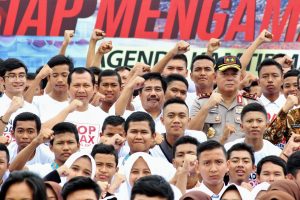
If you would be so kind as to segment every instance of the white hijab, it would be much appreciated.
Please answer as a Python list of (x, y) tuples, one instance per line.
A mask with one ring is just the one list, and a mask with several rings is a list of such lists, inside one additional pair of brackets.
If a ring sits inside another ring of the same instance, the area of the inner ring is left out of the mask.
[[(130, 176), (131, 170), (136, 161), (140, 158), (143, 158), (151, 172), (151, 175), (159, 175), (164, 177), (162, 173), (163, 173), (162, 170), (159, 170), (159, 165), (161, 164), (156, 162), (159, 161), (150, 155), (150, 154), (142, 152), (138, 152), (131, 155), (130, 156), (127, 160), (124, 166), (124, 171), (126, 179), (124, 183), (120, 186), (119, 190), (116, 194), (116, 198), (124, 200), (129, 200), (130, 198), (132, 186), (130, 184), (129, 179), (130, 181)], [(172, 188), (174, 192), (174, 199), (179, 199), (182, 193), (178, 194), (178, 191), (180, 191), (176, 188), (172, 187)]]
[[(94, 158), (89, 154), (85, 152), (82, 151), (78, 151), (74, 153), (66, 160), (65, 164), (64, 162), (65, 167), (66, 165), (69, 169), (75, 161), (80, 158), (84, 156), (86, 156), (90, 159), (92, 168), (91, 173), (90, 179), (91, 178), (93, 181), (96, 173), (96, 164)], [(60, 185), (63, 186), (67, 181), (67, 177), (61, 177), (61, 181)]]

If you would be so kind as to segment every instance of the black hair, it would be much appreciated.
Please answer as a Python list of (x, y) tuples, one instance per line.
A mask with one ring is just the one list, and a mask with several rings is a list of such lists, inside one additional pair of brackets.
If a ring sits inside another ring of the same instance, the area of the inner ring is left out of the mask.
[(101, 144), (96, 144), (93, 148), (91, 154), (94, 159), (97, 153), (98, 154), (102, 154), (113, 155), (115, 159), (116, 167), (118, 166), (118, 155), (113, 145), (108, 145), (100, 143)]
[(275, 60), (275, 59), (284, 57), (285, 55), (286, 57), (286, 54), (280, 53), (276, 54), (271, 58)]
[(163, 107), (163, 111), (168, 105), (173, 104), (180, 104), (186, 106), (187, 109), (189, 110), (188, 106), (185, 102), (184, 100), (177, 98), (172, 98), (168, 100), (164, 103)]
[(34, 73), (29, 72), (31, 73), (27, 73), (26, 78), (28, 80), (34, 80), (36, 76), (36, 74)]
[(186, 66), (187, 69), (188, 63), (187, 58), (185, 54), (175, 54), (177, 55), (173, 56), (172, 60), (181, 60), (185, 62)]
[(14, 58), (9, 58), (5, 60), (1, 63), (0, 77), (4, 77), (6, 72), (12, 71), (19, 68), (24, 68), (25, 70), (26, 75), (28, 71), (28, 70), (26, 66), (21, 60)]
[(50, 59), (47, 64), (48, 64), (50, 68), (52, 68), (58, 65), (62, 65), (64, 64), (68, 65), (69, 69), (69, 73), (70, 72), (74, 69), (74, 65), (72, 59), (69, 57), (67, 57), (63, 55), (57, 55), (51, 58)]
[(29, 112), (24, 112), (19, 114), (15, 117), (15, 118), (13, 122), (13, 131), (15, 131), (17, 122), (20, 121), (35, 121), (37, 131), (38, 135), (41, 129), (41, 123), (40, 119), (36, 114)]
[(103, 70), (99, 75), (98, 81), (98, 85), (99, 87), (102, 79), (102, 77), (107, 77), (116, 76), (119, 84), (119, 87), (121, 87), (121, 78), (119, 74), (114, 70), (109, 69)]
[(194, 67), (194, 63), (198, 60), (202, 60), (204, 59), (209, 60), (213, 63), (213, 67), (214, 67), (216, 62), (215, 59), (208, 55), (202, 54), (200, 55), (198, 55), (193, 58), (191, 65), (191, 72), (193, 72)]
[(253, 165), (255, 165), (255, 159), (253, 149), (252, 147), (245, 143), (236, 143), (238, 144), (234, 144), (227, 152), (227, 160), (230, 160), (232, 152), (237, 151), (247, 151), (249, 154), (251, 158), (252, 164)]
[(276, 67), (280, 72), (281, 75), (283, 75), (283, 72), (282, 67), (279, 63), (272, 59), (266, 59), (262, 61), (257, 70), (258, 72), (258, 76), (260, 76), (260, 71), (261, 73), (262, 68), (270, 66), (274, 66), (272, 65), (276, 66)]
[(106, 117), (103, 123), (102, 128), (102, 132), (104, 132), (104, 129), (105, 131), (107, 125), (116, 126), (123, 125), (124, 127), (125, 122), (124, 118), (123, 118), (119, 116), (111, 115), (113, 116), (110, 116)]
[(93, 66), (88, 68), (90, 69), (89, 70), (95, 75), (99, 76), (99, 75), (102, 71), (99, 67)]
[(77, 67), (79, 68), (74, 68), (69, 74), (67, 80), (68, 85), (70, 86), (70, 85), (72, 81), (72, 77), (73, 73), (78, 74), (85, 74), (83, 73), (88, 72), (90, 74), (91, 78), (92, 84), (95, 85), (95, 79), (94, 75), (89, 69), (82, 67)]
[(144, 121), (148, 122), (151, 132), (152, 136), (155, 132), (155, 123), (153, 119), (148, 113), (140, 111), (136, 111), (138, 112), (133, 112), (126, 120), (124, 125), (125, 133), (127, 134), (129, 127), (130, 122), (140, 122)]
[(285, 79), (289, 77), (298, 77), (300, 73), (300, 71), (296, 69), (292, 69), (288, 71), (284, 74), (283, 79)]
[[(79, 143), (79, 136), (78, 131), (76, 127), (77, 126), (72, 123), (68, 122), (61, 122), (54, 125), (52, 129), (54, 133), (53, 132), (54, 137), (55, 135), (64, 134), (68, 132), (69, 133), (70, 133), (74, 134), (76, 142), (77, 142), (78, 145)], [(53, 140), (54, 142), (55, 136), (51, 141), (50, 139), (50, 144), (53, 145)]]
[(0, 143), (0, 151), (4, 151), (6, 155), (7, 161), (8, 164), (10, 159), (9, 152), (9, 151), (6, 145)]
[(131, 71), (132, 70), (128, 67), (124, 66), (120, 66), (114, 69), (116, 72), (127, 70), (127, 71)]
[(272, 164), (280, 166), (282, 168), (284, 175), (287, 175), (286, 162), (281, 158), (277, 156), (271, 155), (272, 156), (267, 156), (260, 160), (257, 165), (256, 174), (259, 175), (261, 174), (261, 171), (264, 164), (268, 162), (271, 162)]
[[(159, 80), (161, 82), (162, 88), (164, 92), (165, 93), (167, 86), (167, 84), (164, 77), (162, 77), (160, 73), (154, 72), (150, 72), (148, 73), (147, 73), (142, 76), (145, 80), (145, 81), (150, 80)], [(142, 89), (141, 90), (142, 92)]]
[(292, 153), (288, 159), (287, 164), (287, 172), (288, 174), (292, 174), (295, 178), (297, 174), (300, 169), (300, 151), (295, 151), (297, 152)]
[(184, 83), (188, 89), (189, 85), (187, 79), (183, 76), (179, 74), (171, 74), (169, 75), (165, 78), (167, 85), (168, 88), (169, 84), (175, 81), (179, 81)]
[(241, 115), (241, 119), (242, 121), (246, 113), (251, 112), (259, 112), (263, 113), (266, 119), (267, 119), (267, 113), (265, 107), (258, 103), (254, 103), (256, 102), (248, 104), (242, 109)]
[(207, 141), (206, 141), (200, 144), (197, 149), (197, 155), (199, 160), (199, 158), (201, 153), (205, 151), (208, 151), (216, 149), (221, 149), (223, 152), (226, 159), (227, 156), (226, 151), (223, 145), (218, 142), (214, 140), (209, 140)]
[[(198, 150), (198, 147), (200, 144), (196, 138), (186, 135), (186, 136), (179, 137), (175, 142), (172, 148), (173, 158), (175, 158), (176, 150), (177, 146), (184, 144), (191, 144), (196, 146), (196, 150), (197, 148)], [(197, 150), (196, 151), (196, 153), (198, 153)], [(197, 156), (198, 158), (198, 155)]]
[(33, 200), (47, 200), (46, 187), (43, 180), (37, 175), (31, 172), (27, 171), (15, 171), (9, 174), (9, 176), (3, 184), (1, 189), (0, 196), (0, 200), (2, 200), (6, 199), (7, 192), (12, 185), (20, 183), (25, 182), (27, 186), (31, 189), (33, 194), (32, 197)]
[(97, 199), (99, 199), (100, 198), (101, 190), (97, 183), (92, 180), (92, 179), (88, 177), (79, 176), (73, 178), (66, 183), (63, 186), (61, 194), (64, 200), (66, 200), (68, 196), (69, 195), (74, 192), (76, 191), (85, 190), (93, 190)]
[(148, 197), (156, 197), (165, 198), (168, 200), (173, 200), (174, 198), (174, 193), (169, 183), (162, 177), (158, 175), (149, 175), (151, 176), (146, 176), (139, 179), (135, 182), (131, 191), (131, 195), (130, 200), (134, 200), (137, 194), (138, 195), (144, 195)]

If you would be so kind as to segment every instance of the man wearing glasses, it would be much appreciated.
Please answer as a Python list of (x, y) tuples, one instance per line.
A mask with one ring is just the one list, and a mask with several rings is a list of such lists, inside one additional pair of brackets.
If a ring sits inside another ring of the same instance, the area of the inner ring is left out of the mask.
[(26, 80), (27, 68), (24, 63), (17, 59), (14, 58), (10, 58), (6, 60), (1, 64), (0, 73), (0, 81), (4, 87), (4, 93), (0, 100), (0, 136), (7, 136), (5, 137), (1, 137), (0, 139), (2, 143), (7, 143), (11, 138), (12, 123), (16, 115), (17, 115), (23, 112), (31, 112), (35, 114), (38, 114), (36, 107), (24, 101), (23, 96), (24, 89), (26, 86)]

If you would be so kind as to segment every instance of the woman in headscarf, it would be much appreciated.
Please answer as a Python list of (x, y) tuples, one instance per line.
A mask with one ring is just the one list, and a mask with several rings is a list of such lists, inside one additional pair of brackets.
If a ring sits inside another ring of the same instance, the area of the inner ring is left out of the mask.
[(63, 200), (63, 199), (61, 195), (61, 191), (62, 189), (60, 185), (55, 182), (50, 181), (46, 181), (45, 183), (46, 187), (47, 197), (48, 200)]
[(211, 200), (211, 197), (203, 192), (194, 190), (195, 191), (191, 191), (184, 194), (180, 199), (181, 200), (200, 200), (198, 199), (205, 200)]
[[(124, 166), (124, 171), (126, 179), (124, 183), (120, 186), (119, 190), (116, 194), (117, 198), (120, 199), (125, 200), (129, 200), (131, 191), (133, 185), (139, 178), (150, 175), (159, 175), (165, 178), (163, 173), (162, 175), (161, 171), (163, 170), (159, 170), (159, 163), (155, 162), (156, 160), (150, 155), (146, 153), (142, 152), (138, 152), (131, 155), (126, 162)], [(179, 199), (181, 195), (181, 193), (177, 187), (171, 185), (172, 188), (174, 193), (175, 200)]]
[(295, 198), (295, 200), (300, 200), (300, 188), (296, 181), (285, 179), (286, 180), (282, 180), (276, 181), (270, 185), (268, 192), (269, 191), (277, 190), (280, 191), (285, 192), (289, 194)]
[(80, 151), (71, 155), (66, 161), (64, 165), (55, 170), (54, 170), (44, 177), (45, 182), (46, 181), (53, 181), (58, 183), (62, 186), (69, 180), (74, 177), (81, 176), (89, 177), (94, 180), (95, 175), (96, 171), (96, 165), (94, 160), (92, 156), (89, 154), (85, 152), (80, 152)]
[(250, 191), (242, 187), (238, 186), (234, 184), (232, 184), (228, 186), (227, 187), (221, 196), (220, 200), (229, 200), (233, 199), (238, 200), (252, 200), (252, 197)]

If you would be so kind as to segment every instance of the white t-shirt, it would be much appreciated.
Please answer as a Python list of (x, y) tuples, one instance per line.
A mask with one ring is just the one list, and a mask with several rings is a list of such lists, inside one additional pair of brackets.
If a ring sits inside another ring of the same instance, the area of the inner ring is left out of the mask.
[[(12, 138), (11, 135), (11, 133), (13, 125), (13, 121), (18, 114), (25, 112), (30, 112), (35, 114), (39, 116), (39, 113), (36, 107), (33, 105), (25, 101), (24, 100), (24, 105), (15, 112), (12, 114), (6, 127), (3, 133), (4, 135), (10, 139)], [(0, 116), (2, 116), (5, 114), (11, 103), (11, 99), (5, 94), (3, 94), (3, 95), (0, 99)]]
[(196, 100), (198, 96), (197, 96), (196, 92), (190, 93), (188, 91), (187, 96), (185, 100), (185, 101), (188, 106), (190, 114), (191, 112), (191, 108), (195, 100), (195, 98)]
[[(53, 153), (49, 148), (49, 147), (44, 144), (40, 144), (36, 149), (34, 157), (31, 160), (27, 161), (25, 165), (40, 164), (44, 164), (53, 162), (54, 158), (54, 154)], [(18, 146), (16, 142), (13, 142), (8, 145), (8, 148), (10, 156), (10, 163), (14, 160), (17, 155), (18, 151), (17, 153)]]
[(89, 105), (87, 110), (82, 112), (79, 111), (75, 111), (69, 114), (65, 120), (66, 122), (70, 122), (75, 124), (77, 127), (79, 135), (79, 139), (81, 148), (86, 148), (90, 146), (93, 146), (99, 142), (102, 125), (105, 119), (108, 115), (108, 114), (101, 109), (102, 108), (91, 106), (93, 105)]
[(286, 100), (283, 94), (280, 94), (278, 98), (278, 99), (273, 102), (272, 102), (268, 99), (262, 94), (260, 98), (260, 100), (265, 108), (267, 112), (268, 116), (268, 120), (270, 121), (276, 117), (279, 111), (283, 106), (285, 104)]
[(52, 163), (48, 163), (44, 164), (36, 163), (37, 164), (27, 165), (25, 166), (29, 169), (28, 170), (38, 175), (42, 178), (43, 178), (48, 174), (54, 170), (51, 166)]
[(57, 101), (51, 97), (47, 94), (40, 96), (34, 96), (33, 101), (33, 106), (34, 104), (37, 108), (38, 109), (40, 118), (42, 123), (54, 117), (65, 108), (69, 105), (69, 102), (67, 101), (62, 101), (64, 102)]
[[(254, 152), (255, 161), (255, 165), (257, 165), (259, 161), (263, 158), (267, 156), (273, 155), (278, 156), (280, 155), (282, 150), (278, 147), (274, 145), (270, 142), (266, 140), (263, 139), (263, 148), (260, 150), (256, 152)], [(246, 138), (239, 138), (241, 139), (237, 139), (231, 142), (226, 143), (224, 146), (226, 150), (230, 149), (233, 145), (239, 143), (243, 143), (245, 139)]]
[(211, 197), (212, 200), (219, 200), (221, 196), (224, 192), (227, 187), (226, 187), (224, 183), (222, 190), (221, 188), (221, 191), (217, 194), (215, 194), (202, 182), (199, 187), (194, 187), (196, 188), (189, 190), (192, 191), (199, 191), (203, 192)]

